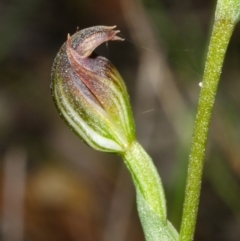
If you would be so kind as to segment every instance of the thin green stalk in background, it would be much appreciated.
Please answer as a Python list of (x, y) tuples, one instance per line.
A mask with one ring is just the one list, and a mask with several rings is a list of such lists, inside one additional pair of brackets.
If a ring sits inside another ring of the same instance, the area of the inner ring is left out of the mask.
[(217, 4), (213, 29), (208, 52), (203, 78), (202, 89), (200, 95), (198, 108), (193, 137), (191, 150), (189, 158), (189, 163), (187, 179), (187, 184), (185, 192), (185, 197), (182, 220), (180, 234), (180, 241), (189, 241), (193, 240), (196, 223), (199, 201), (203, 168), (210, 122), (215, 98), (218, 84), (225, 55), (227, 48), (229, 42), (234, 28), (239, 19), (240, 7), (240, 0), (219, 0)]

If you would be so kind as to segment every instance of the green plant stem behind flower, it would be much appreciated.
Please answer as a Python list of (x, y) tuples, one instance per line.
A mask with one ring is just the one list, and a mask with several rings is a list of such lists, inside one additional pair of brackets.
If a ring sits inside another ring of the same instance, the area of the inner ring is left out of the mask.
[(201, 93), (200, 96), (192, 144), (191, 152), (189, 158), (189, 163), (184, 205), (180, 236), (180, 241), (192, 241), (194, 234), (198, 209), (200, 193), (202, 176), (203, 167), (208, 135), (211, 116), (218, 84), (221, 72), (223, 62), (228, 44), (232, 34), (235, 25), (239, 18), (240, 8), (240, 0), (220, 0), (217, 5), (214, 24), (206, 62)]

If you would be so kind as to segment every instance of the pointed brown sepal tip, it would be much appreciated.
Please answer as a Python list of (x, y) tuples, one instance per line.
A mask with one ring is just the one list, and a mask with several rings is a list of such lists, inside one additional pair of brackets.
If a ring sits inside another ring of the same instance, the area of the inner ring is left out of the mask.
[(114, 30), (114, 32), (113, 30), (114, 34), (112, 38), (108, 40), (120, 41), (124, 41), (125, 39), (119, 36), (116, 35), (121, 32), (119, 31), (121, 30)]
[(121, 37), (115, 35), (111, 40), (122, 41), (126, 40), (125, 39)]
[[(71, 47), (72, 45), (71, 38), (70, 34), (68, 32), (66, 45), (67, 49), (72, 48)], [(67, 50), (67, 51), (68, 51), (69, 50)]]

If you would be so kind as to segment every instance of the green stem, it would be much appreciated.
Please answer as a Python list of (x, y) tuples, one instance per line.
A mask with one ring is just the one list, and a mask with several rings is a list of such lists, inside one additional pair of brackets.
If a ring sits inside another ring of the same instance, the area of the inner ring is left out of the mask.
[(164, 192), (160, 178), (152, 160), (139, 143), (135, 140), (128, 148), (123, 156), (125, 163), (129, 170), (131, 174), (136, 188), (137, 198), (137, 204), (139, 216), (142, 224), (145, 237), (147, 241), (177, 241), (179, 237), (177, 232), (171, 224), (167, 219), (166, 208), (166, 203), (165, 199)]
[(130, 172), (132, 176), (134, 183), (136, 187), (141, 193), (144, 198), (151, 207), (162, 219), (163, 223), (167, 224), (166, 211), (166, 204), (165, 199), (164, 192), (160, 178), (156, 169), (150, 157), (138, 142), (133, 142), (131, 146), (127, 150), (123, 157), (124, 161)]
[(193, 137), (191, 151), (189, 158), (189, 165), (188, 169), (187, 182), (182, 220), (180, 234), (180, 241), (189, 241), (193, 240), (198, 209), (201, 185), (203, 167), (204, 163), (204, 158), (206, 150), (207, 140), (211, 116), (218, 84), (221, 72), (223, 62), (227, 47), (235, 25), (235, 23), (229, 19), (215, 18), (212, 35), (210, 42), (205, 68), (199, 102)]

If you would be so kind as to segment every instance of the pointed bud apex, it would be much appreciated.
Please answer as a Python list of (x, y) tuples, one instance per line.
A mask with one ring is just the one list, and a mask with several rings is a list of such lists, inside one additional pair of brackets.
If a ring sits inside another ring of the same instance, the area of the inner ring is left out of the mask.
[(116, 35), (120, 31), (114, 30), (115, 26), (111, 27), (101, 26), (97, 26), (81, 30), (72, 36), (68, 35), (67, 41), (61, 48), (57, 55), (53, 65), (52, 74), (52, 81), (51, 88), (53, 97), (58, 110), (65, 121), (77, 135), (81, 137), (86, 143), (96, 149), (109, 152), (123, 153), (128, 146), (135, 140), (135, 129), (128, 94), (124, 83), (119, 73), (109, 60), (103, 57), (93, 54), (94, 49), (102, 43), (112, 40), (124, 40)]

